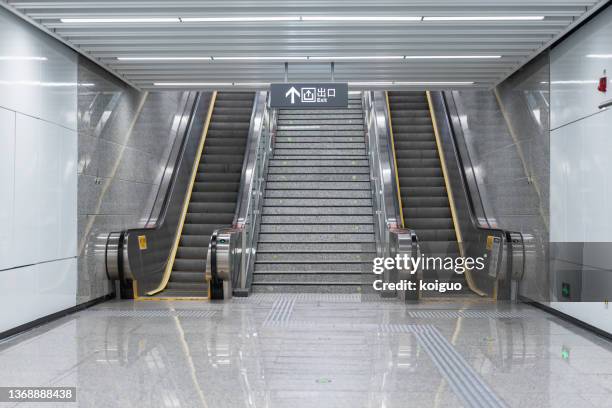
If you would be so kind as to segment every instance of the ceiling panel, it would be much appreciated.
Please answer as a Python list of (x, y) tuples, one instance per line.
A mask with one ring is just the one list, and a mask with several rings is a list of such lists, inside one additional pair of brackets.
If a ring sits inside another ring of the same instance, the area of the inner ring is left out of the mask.
[[(208, 1), (111, 0), (25, 1), (7, 1), (8, 6), (139, 88), (258, 87), (285, 80), (285, 62), (289, 81), (326, 81), (331, 79), (333, 62), (334, 80), (377, 83), (381, 87), (449, 87), (442, 83), (461, 82), (465, 86), (490, 87), (517, 69), (555, 39), (606, 2), (589, 0), (501, 0), (493, 2), (482, 0), (348, 0), (342, 1), (314, 0)], [(199, 18), (207, 21), (187, 22), (188, 18)], [(87, 19), (76, 23), (67, 19)]]

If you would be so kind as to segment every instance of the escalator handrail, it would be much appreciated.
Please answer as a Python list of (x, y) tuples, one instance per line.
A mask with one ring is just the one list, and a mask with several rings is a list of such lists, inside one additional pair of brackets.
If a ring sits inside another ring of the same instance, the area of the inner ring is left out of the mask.
[[(468, 203), (468, 209), (470, 216), (470, 221), (475, 228), (482, 231), (489, 231), (498, 233), (506, 237), (511, 231), (496, 227), (492, 227), (483, 209), (483, 215), (487, 221), (487, 225), (483, 225), (478, 219), (476, 215), (476, 211), (473, 194), (477, 195), (481, 201), (481, 206), (484, 207), (477, 183), (472, 187), (467, 179), (465, 169), (467, 164), (474, 175), (474, 168), (470, 158), (467, 159), (467, 163), (457, 146), (457, 129), (453, 126), (451, 117), (448, 106), (448, 102), (443, 92), (440, 93), (444, 114), (443, 118), (450, 133), (454, 155), (460, 170), (461, 180), (466, 196)], [(472, 191), (473, 188), (479, 191)]]

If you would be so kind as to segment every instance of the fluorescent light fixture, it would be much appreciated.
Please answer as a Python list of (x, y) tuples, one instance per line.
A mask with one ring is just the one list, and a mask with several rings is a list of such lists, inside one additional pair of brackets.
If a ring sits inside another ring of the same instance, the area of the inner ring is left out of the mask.
[(126, 61), (188, 61), (192, 60), (196, 61), (203, 60), (207, 60), (209, 61), (213, 59), (210, 57), (197, 57), (192, 57), (117, 57), (117, 60)]
[(425, 16), (422, 21), (540, 21), (544, 19), (544, 16)]
[(380, 82), (349, 82), (349, 86), (459, 86), (472, 85), (475, 83), (472, 81), (444, 81), (440, 82), (434, 81), (391, 81), (393, 82), (385, 81)]
[(421, 21), (422, 17), (420, 16), (303, 16), (300, 18), (304, 21)]
[(191, 17), (179, 18), (183, 22), (255, 22), (278, 21), (300, 21), (300, 16), (252, 16), (248, 17)]
[(368, 60), (391, 59), (404, 59), (404, 56), (400, 55), (394, 56), (333, 56), (329, 57), (323, 56), (309, 56), (308, 59), (313, 60), (324, 60), (328, 61), (339, 60)]
[(219, 57), (213, 57), (213, 60), (280, 60), (284, 61), (289, 60), (306, 60), (309, 58), (305, 56), (229, 56), (225, 57), (224, 55)]
[(408, 55), (403, 58), (408, 59), (498, 59), (502, 57), (501, 55)]
[(0, 61), (46, 61), (47, 59), (46, 57), (32, 56), (0, 56)]
[(560, 80), (558, 81), (553, 81), (549, 82), (552, 84), (559, 85), (559, 84), (564, 85), (568, 84), (571, 85), (592, 84), (597, 84), (600, 82), (596, 80)]
[(149, 18), (62, 18), (59, 20), (63, 23), (164, 23), (168, 22), (173, 23), (180, 23), (180, 19), (177, 17), (153, 17)]
[(247, 61), (304, 61), (308, 60), (325, 61), (352, 60), (392, 60), (415, 59), (498, 59), (502, 57), (501, 55), (410, 55), (406, 56), (398, 55), (359, 55), (357, 56), (214, 56), (210, 57), (202, 56), (188, 56), (184, 57), (160, 56), (132, 57), (117, 57), (117, 60), (126, 61), (188, 61), (192, 60), (197, 61), (201, 60), (224, 61), (238, 61), (242, 60)]
[(156, 82), (152, 85), (156, 86), (179, 87), (226, 87), (239, 86), (262, 87), (266, 87), (270, 85), (270, 83), (256, 82)]
[(157, 86), (182, 87), (220, 87), (230, 86), (234, 85), (230, 82), (156, 82), (152, 85)]
[(593, 58), (606, 59), (610, 59), (612, 58), (612, 54), (589, 54), (585, 56), (588, 58)]

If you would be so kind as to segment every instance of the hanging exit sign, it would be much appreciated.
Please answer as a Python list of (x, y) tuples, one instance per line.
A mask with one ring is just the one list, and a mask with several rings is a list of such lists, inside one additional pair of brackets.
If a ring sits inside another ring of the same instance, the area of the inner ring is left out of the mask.
[(301, 109), (324, 108), (348, 108), (348, 83), (337, 83), (279, 83), (271, 84), (270, 93), (271, 94), (270, 103), (270, 108), (288, 108)]

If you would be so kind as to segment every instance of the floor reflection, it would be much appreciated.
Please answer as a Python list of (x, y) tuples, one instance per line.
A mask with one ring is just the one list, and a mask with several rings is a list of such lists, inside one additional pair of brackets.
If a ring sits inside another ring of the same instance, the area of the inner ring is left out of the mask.
[(414, 307), (392, 302), (361, 301), (358, 297), (333, 295), (299, 296), (280, 302), (278, 295), (261, 295), (224, 303), (114, 301), (62, 319), (0, 343), (0, 386), (77, 386), (78, 406), (213, 407), (365, 407), (526, 406), (543, 407), (570, 406), (591, 407), (612, 406), (612, 344), (529, 306), (485, 303), (424, 303)]

